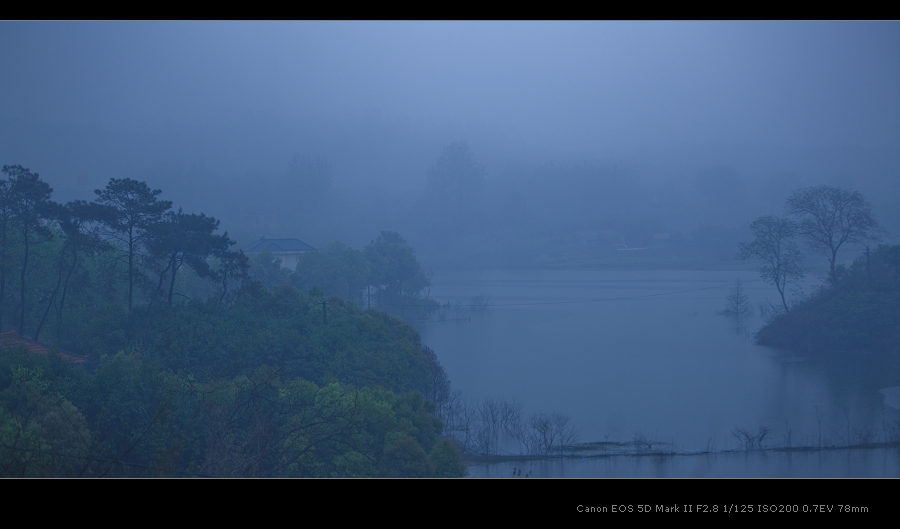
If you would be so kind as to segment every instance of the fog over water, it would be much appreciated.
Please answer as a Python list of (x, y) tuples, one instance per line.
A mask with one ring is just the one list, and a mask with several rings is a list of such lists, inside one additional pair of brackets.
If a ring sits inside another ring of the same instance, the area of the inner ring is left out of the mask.
[[(489, 311), (416, 325), (449, 373), (454, 387), (474, 399), (489, 396), (517, 399), (529, 410), (556, 410), (570, 415), (583, 441), (629, 440), (639, 433), (691, 449), (729, 449), (734, 428), (770, 427), (778, 443), (817, 442), (823, 428), (831, 440), (878, 428), (886, 418), (880, 390), (900, 383), (862, 360), (847, 367), (757, 346), (751, 336), (763, 323), (756, 303), (777, 303), (777, 292), (749, 264), (736, 262), (738, 243), (750, 241), (749, 222), (762, 215), (781, 215), (792, 190), (822, 184), (860, 191), (871, 204), (885, 243), (900, 242), (900, 22), (0, 22), (0, 164), (20, 164), (40, 174), (54, 189), (54, 200), (91, 199), (112, 177), (141, 179), (187, 212), (211, 214), (241, 246), (262, 236), (297, 238), (319, 249), (335, 241), (360, 249), (386, 230), (402, 233), (431, 277), (430, 298), (459, 306), (476, 296), (490, 297)], [(439, 188), (434, 176), (453, 145), (464, 148), (468, 179), (451, 190)], [(739, 276), (748, 288), (754, 313), (740, 322), (718, 315), (732, 282)], [(805, 294), (822, 284), (828, 268), (824, 256), (808, 253)], [(847, 264), (865, 252), (864, 245), (847, 244), (837, 259)]]
[[(885, 401), (883, 389), (900, 385), (900, 372), (896, 361), (887, 364), (877, 355), (856, 354), (850, 358), (791, 353), (753, 344), (751, 336), (764, 321), (757, 313), (738, 318), (719, 315), (735, 279), (741, 279), (753, 309), (777, 296), (774, 288), (759, 281), (753, 271), (492, 270), (478, 271), (443, 270), (435, 273), (433, 295), (451, 302), (448, 319), (426, 324), (422, 338), (442, 353), (442, 360), (455, 383), (470, 399), (501, 398), (521, 401), (528, 413), (561, 411), (571, 417), (582, 442), (614, 441), (628, 444), (644, 437), (666, 451), (691, 454), (742, 449), (735, 432), (769, 429), (767, 445), (785, 447), (856, 444), (859, 438), (890, 435), (884, 428), (900, 420), (900, 410)], [(490, 295), (493, 305), (486, 313), (468, 309), (461, 319), (454, 319), (454, 303), (466, 304), (476, 295)], [(834, 475), (831, 469), (816, 470), (798, 462), (791, 477)], [(582, 475), (578, 469), (595, 463), (581, 462), (553, 470), (548, 475)], [(719, 468), (707, 463), (709, 475), (756, 475)], [(856, 470), (850, 476), (868, 475), (866, 471)], [(686, 470), (672, 475), (694, 476)]]

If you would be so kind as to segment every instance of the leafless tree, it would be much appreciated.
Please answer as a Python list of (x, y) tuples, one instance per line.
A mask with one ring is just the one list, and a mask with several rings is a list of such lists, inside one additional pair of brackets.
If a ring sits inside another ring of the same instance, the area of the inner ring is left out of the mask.
[(785, 209), (787, 214), (797, 219), (798, 232), (814, 250), (824, 253), (828, 257), (831, 273), (835, 271), (837, 252), (844, 243), (854, 243), (877, 240), (879, 228), (869, 204), (859, 192), (839, 189), (824, 185), (795, 190), (787, 200)]
[(750, 430), (737, 428), (733, 430), (732, 435), (740, 442), (742, 447), (746, 450), (758, 449), (761, 448), (762, 443), (769, 433), (769, 428), (760, 425), (756, 433), (752, 433)]
[(750, 306), (741, 281), (737, 279), (733, 288), (726, 297), (727, 305), (723, 313), (725, 315), (738, 317), (746, 315), (750, 313)]
[(785, 311), (789, 311), (785, 297), (785, 291), (788, 283), (802, 279), (804, 271), (801, 265), (802, 255), (794, 243), (793, 239), (797, 229), (795, 224), (788, 219), (771, 216), (763, 216), (752, 222), (750, 227), (754, 235), (754, 241), (747, 244), (741, 243), (738, 257), (742, 259), (755, 259), (760, 261), (759, 271), (762, 278), (776, 286), (781, 297)]
[(529, 418), (530, 431), (527, 438), (526, 443), (531, 453), (546, 454), (573, 444), (577, 438), (577, 434), (573, 426), (569, 424), (571, 418), (560, 413), (541, 413), (533, 413)]

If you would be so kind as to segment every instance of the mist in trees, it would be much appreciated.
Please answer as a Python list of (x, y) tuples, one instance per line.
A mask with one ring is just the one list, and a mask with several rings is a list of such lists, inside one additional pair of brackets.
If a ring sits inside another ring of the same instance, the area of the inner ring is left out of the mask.
[(724, 315), (731, 316), (738, 318), (748, 315), (751, 311), (749, 301), (744, 287), (740, 279), (737, 279), (733, 287), (726, 296), (726, 306), (722, 313)]
[(427, 173), (427, 187), (424, 199), (436, 224), (444, 234), (469, 233), (477, 225), (482, 195), (485, 191), (486, 171), (485, 167), (479, 164), (466, 142), (462, 141), (455, 141), (443, 147), (441, 155)]
[(788, 219), (771, 216), (763, 216), (749, 224), (755, 240), (749, 243), (741, 243), (739, 255), (740, 259), (753, 259), (759, 261), (759, 273), (762, 278), (776, 287), (781, 299), (784, 311), (790, 311), (785, 296), (789, 284), (802, 278), (805, 272), (802, 265), (802, 256), (794, 239), (796, 232), (796, 228), (793, 222)]
[[(344, 350), (322, 319), (370, 337), (397, 323), (370, 314), (385, 312), (419, 324), (436, 316), (448, 328), (468, 318), (447, 318), (450, 302), (432, 298), (432, 282), (445, 270), (744, 270), (753, 265), (784, 313), (815, 319), (804, 298), (790, 292), (803, 281), (824, 282), (834, 314), (851, 319), (839, 306), (890, 314), (889, 294), (876, 290), (887, 281), (900, 222), (898, 24), (894, 22), (234, 22), (16, 22), (0, 22), (0, 64), (12, 75), (0, 88), (0, 156), (6, 164), (0, 182), (0, 329), (72, 351), (124, 356), (109, 361), (103, 380), (142, 380), (160, 391), (139, 411), (138, 397), (107, 413), (148, 427), (171, 410), (208, 421), (190, 435), (211, 439), (204, 471), (219, 475), (343, 475), (423, 475), (454, 459), (453, 449), (398, 426), (388, 438), (369, 431), (404, 407), (420, 420), (427, 405), (381, 394), (361, 385), (381, 357), (364, 348)], [(51, 416), (65, 417), (67, 435), (80, 436), (82, 420), (59, 399), (35, 405), (51, 375), (10, 366), (9, 410), (40, 409), (34, 431), (51, 428)], [(562, 414), (527, 417), (523, 410), (510, 435), (529, 453), (552, 453), (572, 433)], [(449, 385), (436, 380), (428, 397), (459, 444), (486, 453), (498, 448), (491, 427), (475, 425), (476, 411), (455, 414), (469, 430), (451, 429)], [(248, 338), (232, 335), (258, 362), (193, 387), (184, 380), (205, 376), (189, 352), (212, 362), (223, 360), (204, 345), (215, 341), (234, 368), (240, 349), (216, 338), (224, 321), (241, 328)], [(238, 249), (262, 236), (297, 238), (320, 250), (304, 253), (290, 269), (274, 254), (245, 255)], [(259, 367), (289, 360), (315, 373), (353, 372), (334, 389), (331, 379), (269, 372)], [(345, 422), (353, 449), (342, 453), (331, 440), (334, 431), (309, 427), (318, 416)], [(735, 315), (744, 313), (747, 282), (721, 288), (715, 299)], [(92, 430), (104, 409), (97, 395), (75, 406)], [(105, 453), (124, 461), (128, 446), (114, 444), (121, 431), (110, 429)], [(468, 293), (454, 298), (458, 316), (481, 298)], [(840, 331), (840, 343), (869, 342), (866, 335)], [(289, 463), (279, 458), (289, 445), (305, 454)], [(317, 397), (333, 404), (302, 414)], [(165, 368), (152, 363), (154, 354), (167, 356)], [(242, 327), (237, 313), (259, 325)], [(23, 420), (16, 410), (4, 425)], [(296, 319), (282, 328), (281, 313)], [(144, 373), (160, 367), (162, 379)], [(265, 355), (250, 346), (265, 342)]]
[(138, 270), (137, 260), (149, 237), (148, 229), (160, 223), (165, 213), (173, 204), (169, 201), (162, 201), (157, 198), (161, 190), (151, 190), (146, 183), (127, 178), (125, 179), (112, 179), (104, 190), (95, 190), (98, 203), (109, 206), (110, 215), (102, 219), (109, 230), (109, 236), (122, 243), (124, 252), (127, 259), (126, 271), (128, 279), (128, 309), (133, 309), (134, 287)]
[(320, 250), (303, 254), (299, 257), (292, 281), (297, 287), (305, 291), (316, 286), (321, 287), (326, 296), (337, 296), (355, 302), (361, 306), (369, 306), (368, 290), (370, 264), (363, 251), (348, 247), (339, 242), (335, 242)]
[[(235, 242), (226, 234), (217, 234), (219, 221), (207, 215), (168, 211), (172, 203), (158, 198), (161, 190), (151, 190), (146, 183), (131, 179), (111, 179), (105, 189), (96, 191), (96, 201), (74, 200), (62, 205), (51, 199), (52, 189), (39, 175), (19, 165), (6, 165), (4, 171), (0, 233), (3, 242), (0, 252), (0, 330), (8, 330), (10, 319), (20, 335), (27, 334), (38, 340), (49, 323), (55, 330), (55, 344), (71, 344), (74, 336), (63, 332), (70, 318), (86, 317), (86, 313), (70, 314), (72, 306), (89, 313), (104, 305), (115, 305), (120, 299), (131, 312), (137, 300), (149, 302), (160, 295), (170, 306), (174, 300), (179, 270), (186, 264), (195, 279), (222, 283), (221, 298), (226, 297), (229, 278), (234, 282), (246, 278), (246, 258), (231, 249)], [(18, 287), (17, 296), (12, 297), (9, 286)]]
[[(252, 277), (255, 268), (211, 216), (169, 210), (172, 202), (158, 200), (144, 181), (114, 179), (93, 204), (75, 200), (63, 206), (50, 200), (51, 189), (37, 174), (18, 166), (6, 166), (3, 227), (9, 229), (3, 249), (9, 267), (4, 273), (20, 271), (19, 281), (34, 278), (22, 291), (19, 332), (4, 332), (0, 346), (0, 471), (4, 476), (37, 477), (171, 476), (176, 475), (251, 477), (455, 477), (465, 475), (458, 447), (448, 439), (439, 439), (444, 425), (434, 414), (437, 404), (421, 395), (442, 399), (450, 392), (447, 375), (410, 326), (379, 311), (366, 311), (335, 296), (329, 302), (330, 319), (319, 319), (324, 292), (314, 285), (306, 295), (290, 285), (291, 272), (284, 269), (286, 281), (269, 287)], [(390, 295), (394, 301), (415, 293), (421, 269), (410, 246), (396, 232), (383, 232), (367, 252), (374, 260), (372, 276), (363, 252), (333, 244), (324, 267), (342, 280), (341, 294), (350, 298), (371, 281), (379, 281), (377, 299)], [(47, 346), (18, 339), (26, 326), (36, 325), (35, 340), (54, 319), (57, 332), (50, 353), (36, 354), (28, 348)], [(64, 309), (75, 299), (80, 323), (65, 334)], [(264, 254), (256, 267), (283, 270), (278, 260)], [(15, 296), (4, 297), (0, 311), (10, 313)], [(90, 369), (69, 364), (73, 357)], [(328, 258), (342, 266), (331, 271)], [(70, 288), (74, 276), (80, 288)]]
[(838, 250), (846, 243), (861, 243), (879, 239), (880, 228), (866, 199), (857, 191), (844, 190), (825, 185), (794, 190), (786, 200), (785, 207), (788, 217), (779, 217), (771, 215), (759, 217), (749, 225), (754, 238), (752, 242), (739, 244), (738, 258), (746, 260), (751, 259), (760, 262), (759, 271), (762, 278), (776, 287), (781, 298), (785, 312), (790, 312), (785, 294), (789, 284), (801, 280), (805, 274), (804, 257), (799, 246), (801, 239), (811, 251), (826, 255), (830, 267), (829, 276), (835, 276)]
[[(51, 237), (51, 233), (44, 222), (52, 218), (53, 204), (50, 200), (52, 190), (48, 184), (40, 179), (39, 175), (19, 165), (3, 166), (3, 172), (8, 175), (7, 192), (6, 199), (9, 203), (9, 219), (13, 221), (5, 223), (4, 229), (11, 227), (21, 244), (22, 249), (18, 256), (18, 267), (20, 271), (19, 285), (20, 289), (18, 326), (21, 332), (26, 332), (26, 294), (30, 252), (34, 245)], [(0, 299), (2, 299), (5, 282), (5, 277), (0, 280)], [(4, 255), (9, 240), (4, 232)]]

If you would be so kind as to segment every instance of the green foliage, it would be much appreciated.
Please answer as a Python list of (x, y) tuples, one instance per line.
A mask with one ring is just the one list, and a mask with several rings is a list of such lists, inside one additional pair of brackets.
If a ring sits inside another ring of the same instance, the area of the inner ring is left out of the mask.
[[(380, 390), (358, 389), (333, 383), (321, 387), (300, 379), (283, 383), (273, 369), (262, 367), (250, 377), (239, 377), (231, 381), (215, 381), (200, 390), (202, 422), (206, 425), (206, 455), (200, 472), (205, 475), (245, 477), (362, 477), (395, 476), (422, 477), (433, 475), (433, 465), (420, 441), (409, 433), (405, 426), (412, 422), (421, 423), (430, 419), (422, 409), (398, 418), (398, 398), (392, 393)], [(444, 460), (452, 460), (452, 455), (443, 454)], [(434, 438), (426, 438), (427, 443), (434, 444)]]
[(408, 435), (397, 434), (384, 448), (381, 465), (381, 472), (384, 477), (425, 477), (433, 474), (433, 467), (424, 449), (418, 444), (414, 438)]
[(413, 249), (399, 233), (390, 231), (382, 231), (378, 238), (364, 248), (364, 252), (369, 265), (369, 283), (377, 287), (375, 298), (378, 307), (395, 314), (399, 314), (405, 317), (423, 317), (437, 309), (437, 303), (422, 296), (421, 292), (430, 285), (430, 281), (415, 256)]
[(434, 466), (434, 477), (451, 478), (464, 477), (469, 473), (462, 461), (461, 452), (455, 443), (450, 438), (443, 438), (436, 443), (430, 455), (431, 462)]
[(228, 239), (227, 235), (216, 235), (219, 221), (203, 214), (184, 214), (180, 208), (177, 213), (168, 213), (162, 221), (152, 224), (148, 229), (150, 237), (147, 244), (152, 256), (157, 262), (159, 282), (151, 299), (161, 290), (166, 275), (170, 276), (167, 299), (168, 304), (172, 305), (177, 271), (185, 264), (201, 278), (215, 278), (216, 274), (207, 260), (213, 255), (225, 252), (233, 242)]
[(98, 356), (106, 352), (120, 350), (132, 344), (142, 344), (142, 352), (153, 355), (176, 373), (191, 373), (203, 380), (249, 373), (259, 365), (268, 364), (284, 369), (284, 376), (299, 377), (319, 383), (332, 379), (362, 387), (375, 385), (402, 392), (417, 390), (425, 394), (432, 394), (434, 372), (440, 370), (435, 358), (425, 352), (417, 332), (407, 323), (375, 310), (367, 311), (333, 297), (327, 303), (327, 324), (323, 322), (321, 298), (309, 297), (290, 286), (268, 291), (253, 283), (240, 290), (229, 306), (215, 300), (194, 301), (173, 307), (138, 307), (129, 315), (122, 310), (110, 308), (97, 319), (82, 352)]
[(219, 299), (221, 301), (230, 300), (233, 296), (233, 291), (243, 283), (249, 280), (249, 270), (250, 264), (249, 259), (242, 251), (218, 250), (214, 251), (214, 256), (219, 263), (218, 269), (216, 272), (217, 277), (221, 280), (222, 288), (222, 293)]
[[(449, 395), (449, 382), (433, 351), (424, 348), (411, 325), (378, 310), (364, 310), (340, 297), (362, 302), (361, 292), (371, 279), (371, 257), (375, 258), (385, 294), (379, 300), (412, 300), (426, 306), (420, 292), (428, 283), (408, 244), (397, 234), (385, 231), (366, 253), (336, 244), (307, 256), (305, 268), (293, 278), (309, 295), (292, 286), (292, 273), (269, 253), (251, 260), (231, 250), (227, 234), (217, 236), (218, 221), (201, 214), (165, 213), (172, 206), (141, 181), (112, 179), (93, 204), (77, 200), (64, 206), (52, 205), (28, 227), (12, 178), (0, 182), (0, 316), (25, 322), (44, 338), (55, 334), (56, 344), (89, 357), (89, 363), (77, 367), (54, 353), (37, 355), (20, 346), (0, 349), (0, 476), (293, 476), (312, 477), (461, 475), (458, 450), (438, 440), (444, 424), (434, 416), (436, 405), (421, 396)], [(147, 272), (155, 273), (143, 305), (133, 291)], [(6, 174), (34, 177), (26, 168), (6, 166)], [(184, 291), (198, 297), (174, 304), (175, 295)], [(328, 168), (316, 161), (320, 174)]]
[(314, 252), (306, 252), (300, 255), (293, 279), (294, 285), (305, 291), (317, 286), (322, 289), (325, 296), (337, 296), (361, 305), (365, 303), (364, 291), (369, 275), (369, 265), (363, 252), (345, 246), (341, 243), (335, 242), (325, 248)]
[(291, 271), (283, 268), (281, 259), (276, 257), (270, 251), (264, 251), (249, 258), (248, 267), (248, 278), (252, 281), (259, 281), (264, 287), (273, 289), (291, 283)]
[(60, 366), (47, 359), (38, 359), (26, 351), (10, 351), (6, 350), (0, 363), (0, 475), (7, 477), (44, 477), (84, 475), (89, 462), (91, 436), (84, 417), (75, 406), (59, 393), (60, 385), (45, 375), (44, 366), (49, 367), (52, 374)]
[(103, 462), (98, 461), (94, 468), (94, 474), (108, 476), (152, 476), (171, 475), (175, 470), (189, 467), (194, 456), (192, 446), (196, 449), (196, 438), (199, 434), (198, 427), (192, 420), (194, 403), (188, 388), (180, 377), (174, 376), (157, 362), (137, 352), (122, 352), (102, 359), (79, 406), (94, 431), (94, 451)]

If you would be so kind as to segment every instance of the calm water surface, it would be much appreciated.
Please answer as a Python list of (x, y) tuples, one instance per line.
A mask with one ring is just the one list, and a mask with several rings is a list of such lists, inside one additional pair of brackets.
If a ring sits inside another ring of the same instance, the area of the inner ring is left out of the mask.
[[(734, 430), (768, 428), (764, 446), (826, 446), (885, 440), (900, 428), (900, 411), (894, 397), (900, 378), (898, 367), (870, 354), (801, 356), (753, 344), (752, 335), (763, 323), (757, 305), (780, 301), (774, 287), (760, 281), (755, 271), (467, 270), (436, 270), (432, 279), (431, 298), (452, 304), (445, 320), (426, 323), (421, 330), (424, 342), (436, 351), (454, 386), (468, 398), (499, 397), (523, 403), (526, 412), (559, 411), (571, 417), (582, 442), (607, 441), (627, 442), (641, 435), (673, 450), (689, 452), (734, 450), (740, 447)], [(739, 320), (717, 314), (727, 305), (726, 297), (738, 278), (742, 280), (754, 314)], [(491, 308), (483, 313), (468, 306), (476, 295), (490, 297)], [(584, 463), (574, 474), (598, 472)], [(897, 475), (896, 453), (892, 472)], [(817, 282), (804, 285), (809, 292)]]

